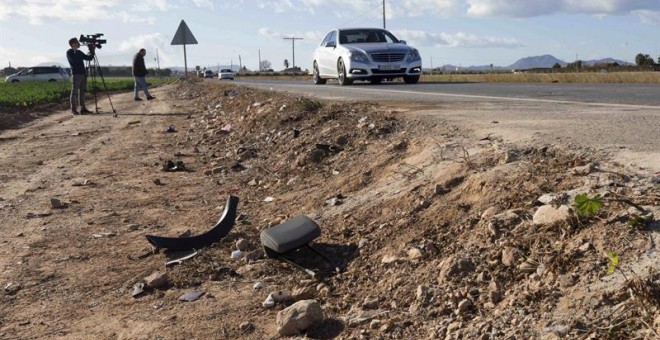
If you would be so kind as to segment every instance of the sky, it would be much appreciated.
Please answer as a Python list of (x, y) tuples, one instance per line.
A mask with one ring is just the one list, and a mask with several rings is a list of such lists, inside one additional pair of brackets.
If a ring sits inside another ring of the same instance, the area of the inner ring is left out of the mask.
[[(284, 68), (284, 60), (293, 61), (292, 42), (285, 37), (299, 37), (304, 39), (295, 41), (295, 65), (310, 70), (313, 52), (330, 29), (345, 27), (383, 27), (382, 0), (237, 0), (230, 1), (188, 0), (0, 0), (0, 67), (24, 67), (52, 63), (68, 65), (65, 56), (69, 38), (102, 32), (107, 42), (97, 53), (101, 66), (130, 65), (134, 54), (141, 48), (147, 49), (146, 67), (167, 67), (184, 65), (183, 47), (170, 45), (181, 19), (185, 21), (199, 43), (186, 47), (189, 70), (198, 65), (212, 67), (241, 64), (252, 70), (258, 69), (259, 58), (270, 61), (275, 70)], [(660, 53), (660, 0), (385, 0), (386, 28), (419, 50), (425, 67), (436, 67), (446, 64), (462, 66), (493, 64), (504, 67), (523, 57), (550, 54), (567, 62), (611, 57), (634, 63), (636, 53), (650, 54), (656, 61)]]

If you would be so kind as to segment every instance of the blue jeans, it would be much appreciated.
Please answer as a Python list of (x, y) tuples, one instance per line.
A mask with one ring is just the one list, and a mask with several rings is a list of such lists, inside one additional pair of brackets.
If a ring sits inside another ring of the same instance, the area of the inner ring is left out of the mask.
[(72, 86), (70, 98), (70, 102), (71, 110), (73, 111), (77, 110), (78, 103), (82, 109), (86, 109), (85, 102), (86, 86), (86, 82), (87, 76), (84, 74), (72, 74)]
[(147, 97), (151, 97), (150, 92), (149, 94), (147, 83), (145, 79), (145, 77), (139, 77), (135, 76), (134, 78), (135, 82), (134, 93), (134, 98), (139, 98), (138, 94), (141, 89), (145, 92), (144, 93)]

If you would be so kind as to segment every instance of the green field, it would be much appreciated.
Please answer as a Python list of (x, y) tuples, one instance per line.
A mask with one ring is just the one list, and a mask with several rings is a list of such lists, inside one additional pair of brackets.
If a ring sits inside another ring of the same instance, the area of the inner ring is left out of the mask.
[[(23, 82), (19, 83), (0, 83), (0, 109), (20, 106), (25, 107), (32, 107), (36, 105), (51, 102), (57, 102), (69, 97), (71, 88), (71, 82)], [(109, 92), (132, 90), (134, 85), (133, 77), (105, 77), (105, 84)], [(148, 85), (152, 87), (174, 82), (178, 78), (168, 77), (151, 77), (147, 79)], [(88, 79), (87, 90), (89, 94), (92, 90), (92, 85), (91, 79)], [(103, 86), (97, 77), (97, 88)]]

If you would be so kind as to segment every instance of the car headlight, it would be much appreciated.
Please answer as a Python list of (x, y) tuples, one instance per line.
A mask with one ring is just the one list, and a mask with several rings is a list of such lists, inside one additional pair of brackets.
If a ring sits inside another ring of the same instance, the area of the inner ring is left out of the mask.
[(412, 62), (421, 60), (421, 57), (417, 49), (412, 49), (408, 56), (408, 62)]
[(366, 54), (362, 52), (358, 51), (349, 51), (349, 56), (352, 61), (360, 62), (364, 63), (368, 63), (370, 61), (369, 60)]

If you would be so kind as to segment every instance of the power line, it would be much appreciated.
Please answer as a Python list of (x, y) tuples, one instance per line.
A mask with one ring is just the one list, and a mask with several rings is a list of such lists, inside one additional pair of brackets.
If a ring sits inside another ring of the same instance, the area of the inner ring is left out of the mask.
[(382, 5), (383, 4), (379, 1), (377, 1), (375, 6), (372, 7), (364, 12), (353, 18), (341, 24), (342, 27), (344, 27), (348, 24), (367, 15), (368, 14), (373, 13), (373, 12), (376, 8), (380, 8)]

